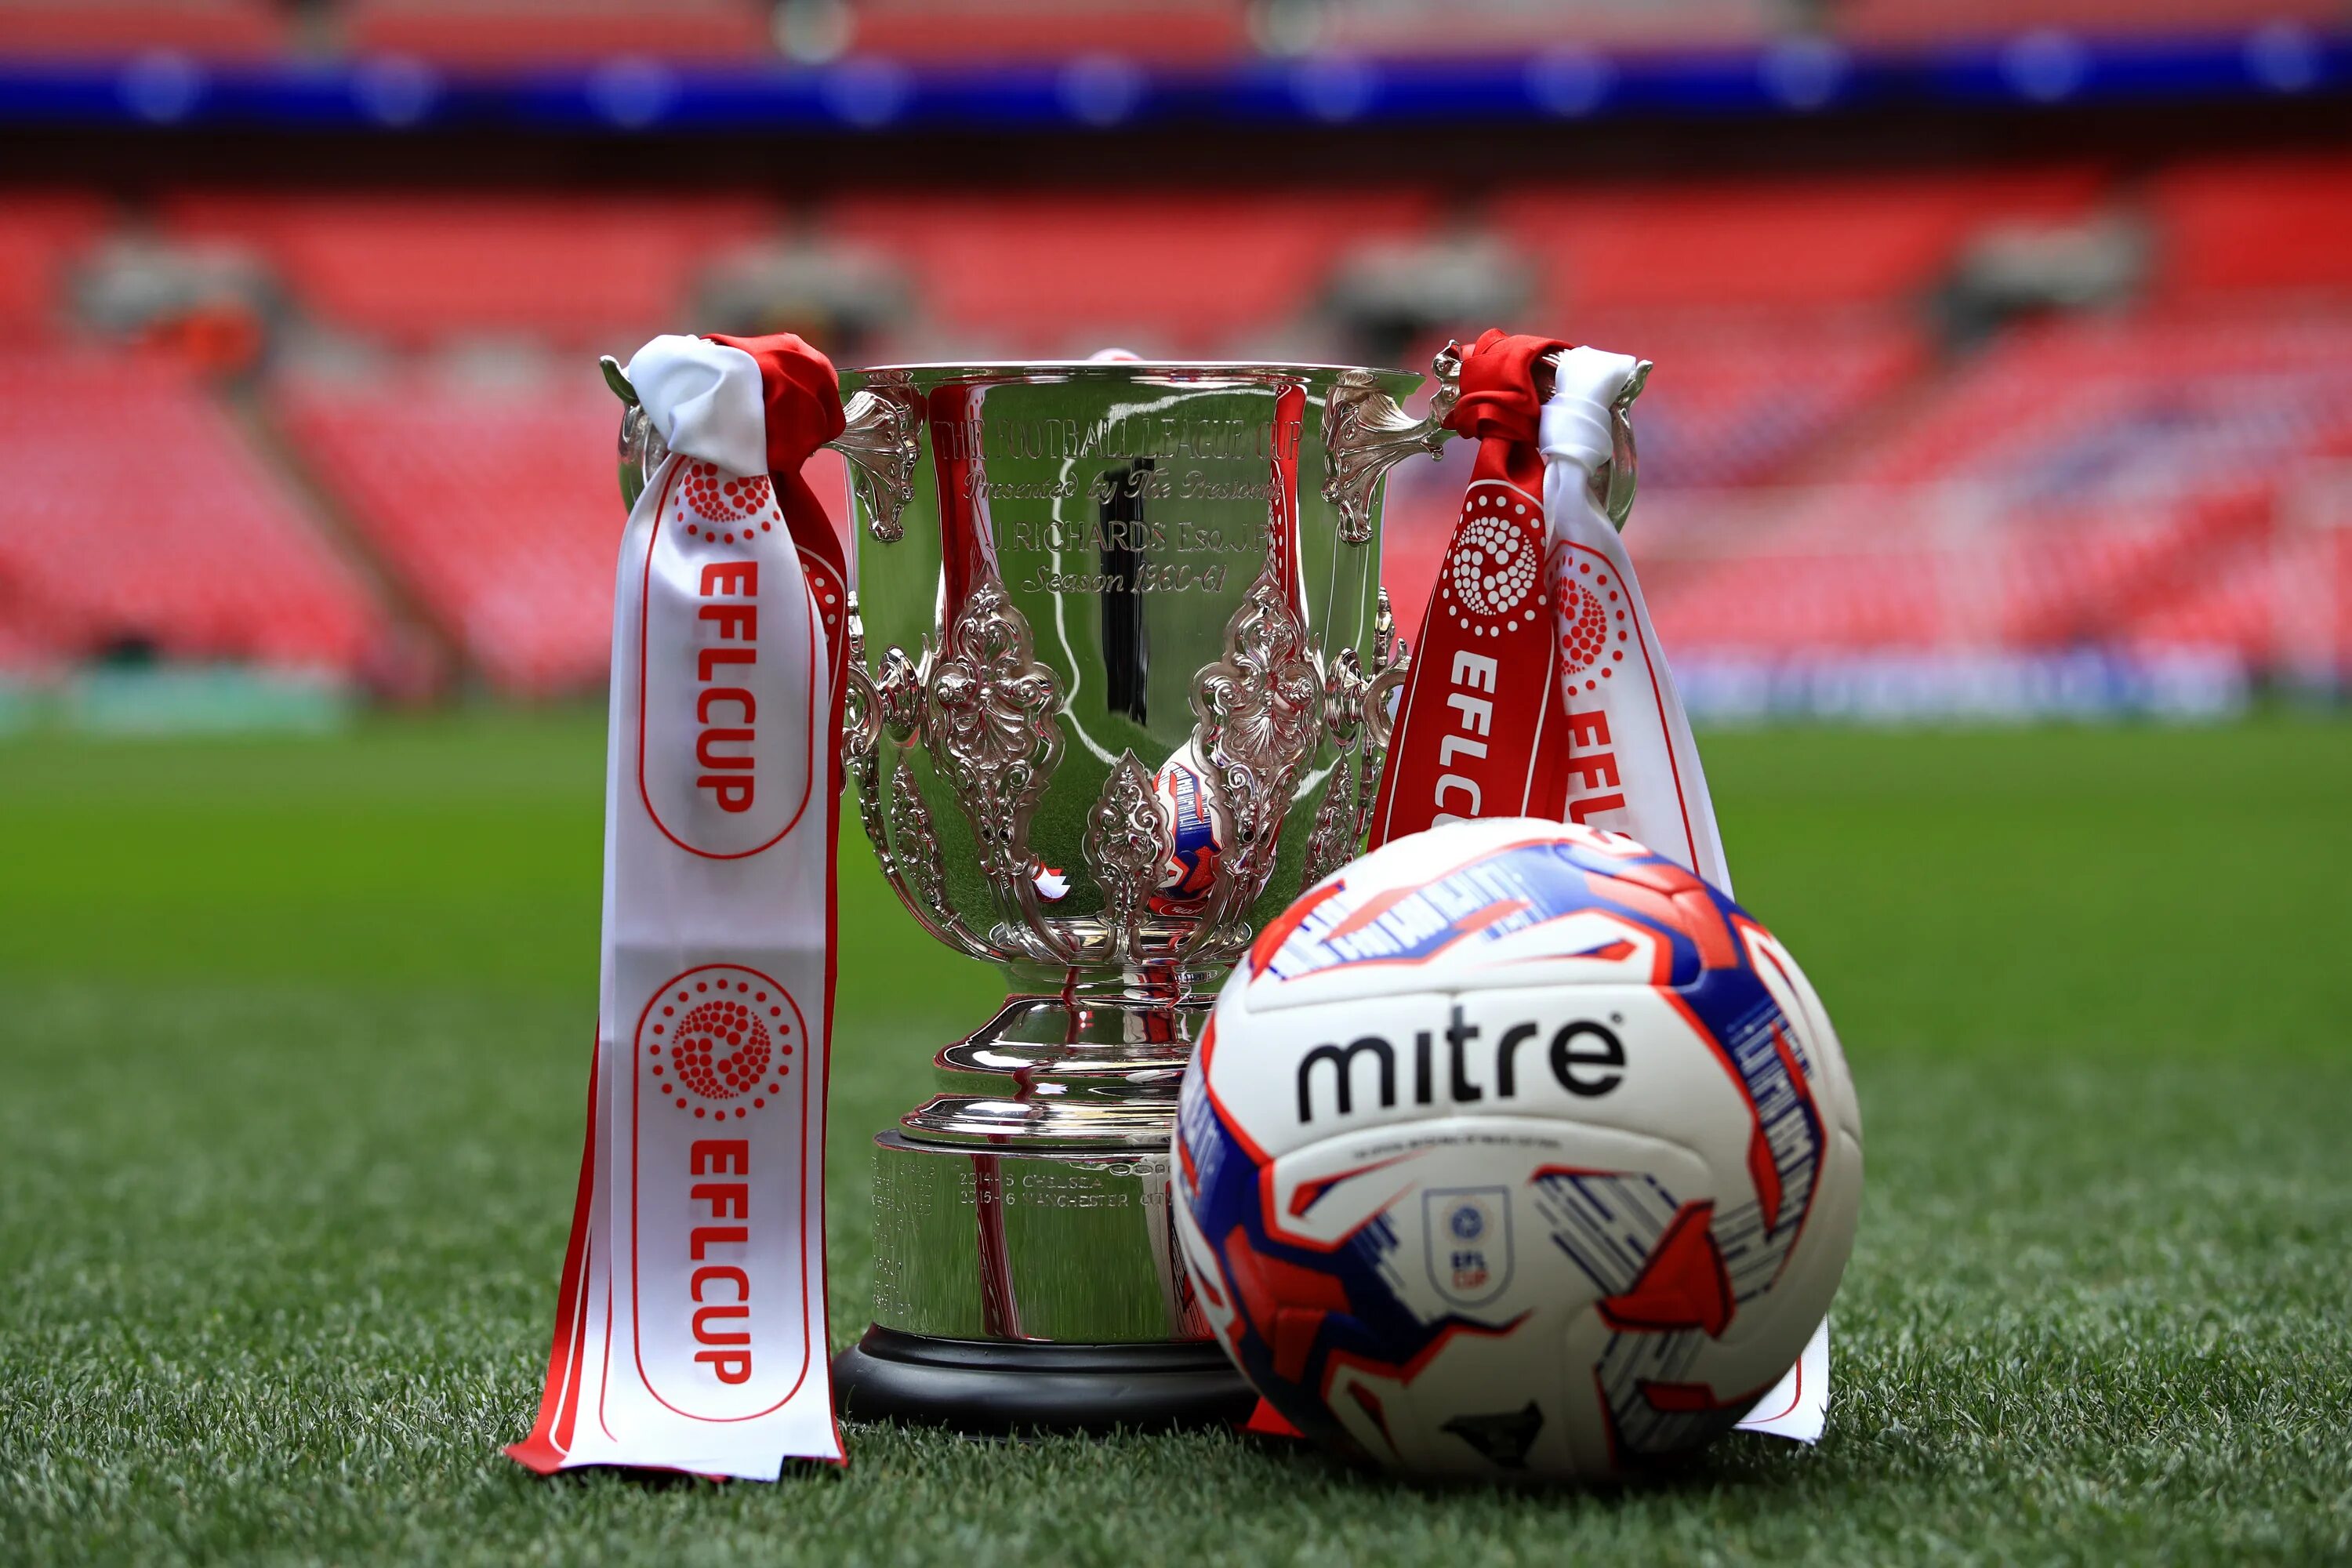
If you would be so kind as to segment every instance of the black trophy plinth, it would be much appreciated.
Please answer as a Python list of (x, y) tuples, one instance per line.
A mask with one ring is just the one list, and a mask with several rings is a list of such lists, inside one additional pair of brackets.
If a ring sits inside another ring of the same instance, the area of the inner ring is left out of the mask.
[(842, 1416), (944, 1426), (975, 1435), (1160, 1429), (1237, 1424), (1248, 1418), (1256, 1398), (1215, 1342), (1075, 1343), (949, 1339), (911, 1334), (876, 1325), (833, 1361), (835, 1405)]

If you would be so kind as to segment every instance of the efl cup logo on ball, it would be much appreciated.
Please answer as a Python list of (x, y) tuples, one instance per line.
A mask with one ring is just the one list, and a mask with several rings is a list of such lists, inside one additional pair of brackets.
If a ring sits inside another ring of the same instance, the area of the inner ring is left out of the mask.
[(1482, 1306), (1498, 1297), (1510, 1281), (1513, 1259), (1509, 1193), (1505, 1187), (1469, 1189), (1430, 1189), (1422, 1194), (1426, 1258), (1431, 1280), (1440, 1294), (1463, 1308)]
[(1178, 1233), (1205, 1310), (1239, 1367), (1295, 1426), (1382, 1465), (1423, 1473), (1594, 1478), (1710, 1441), (1744, 1418), (1790, 1367), (1824, 1315), (1851, 1247), (1862, 1179), (1859, 1116), (1837, 1039), (1815, 994), (1783, 946), (1738, 906), (1676, 864), (1619, 835), (1527, 818), (1451, 825), (1398, 840), (1311, 889), (1261, 938), (1220, 997), (1210, 1036), (1186, 1077), (1177, 1143)]

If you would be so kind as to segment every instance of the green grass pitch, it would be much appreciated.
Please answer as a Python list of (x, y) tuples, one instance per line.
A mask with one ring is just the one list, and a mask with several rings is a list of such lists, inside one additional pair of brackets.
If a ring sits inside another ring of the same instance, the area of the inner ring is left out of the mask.
[[(577, 1157), (596, 950), (601, 721), (495, 714), (375, 725), (342, 741), (0, 744), (0, 1563), (121, 1560), (1076, 1563), (1696, 1563), (1754, 1560), (2345, 1561), (2352, 1546), (2352, 725), (2276, 717), (2223, 730), (1718, 733), (1705, 742), (1741, 896), (1806, 962), (1841, 1026), (1863, 1095), (1870, 1174), (1861, 1239), (1836, 1310), (1835, 1405), (1819, 1449), (1740, 1436), (1658, 1482), (1598, 1494), (1426, 1490), (1357, 1475), (1304, 1448), (1218, 1434), (994, 1445), (887, 1428), (852, 1428), (853, 1467), (764, 1487), (587, 1474), (542, 1481), (499, 1457), (534, 1411)], [(867, 1136), (916, 1100), (929, 1051), (992, 1001), (991, 977), (925, 942), (890, 903), (850, 829), (834, 1116), (835, 1341), (864, 1324)]]

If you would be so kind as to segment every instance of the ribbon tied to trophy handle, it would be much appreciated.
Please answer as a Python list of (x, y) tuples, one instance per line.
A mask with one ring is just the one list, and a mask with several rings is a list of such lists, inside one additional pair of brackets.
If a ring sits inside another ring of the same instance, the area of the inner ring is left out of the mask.
[[(889, 544), (901, 537), (903, 510), (912, 498), (913, 475), (921, 452), (912, 384), (885, 374), (849, 397), (843, 405), (843, 433), (824, 444), (845, 458), (877, 541)], [(619, 476), (625, 504), (632, 507), (667, 449), (620, 363), (612, 355), (598, 360), (605, 382), (625, 406), (619, 438)]]
[[(1434, 390), (1427, 413), (1416, 419), (1368, 372), (1343, 376), (1325, 410), (1328, 464), (1323, 497), (1339, 511), (1341, 536), (1353, 544), (1370, 541), (1372, 493), (1391, 467), (1416, 451), (1435, 458), (1456, 433), (1446, 422), (1459, 401), (1463, 353), (1451, 340), (1432, 360)], [(905, 381), (883, 375), (855, 394), (844, 404), (845, 430), (828, 445), (846, 459), (876, 540), (886, 544), (898, 540), (920, 452), (915, 395)], [(1630, 515), (1637, 483), (1637, 450), (1629, 412), (1653, 367), (1643, 359), (1610, 405), (1612, 457), (1593, 472), (1591, 498), (1621, 531)], [(604, 378), (625, 406), (620, 442), (621, 484), (630, 505), (666, 451), (619, 363), (608, 354), (599, 361)], [(1556, 356), (1546, 356), (1537, 370), (1538, 401), (1548, 398)]]
[[(1325, 500), (1339, 510), (1341, 536), (1359, 544), (1370, 538), (1372, 494), (1390, 468), (1416, 451), (1437, 458), (1447, 441), (1460, 433), (1448, 423), (1459, 402), (1463, 352), (1458, 342), (1451, 340), (1432, 360), (1433, 392), (1427, 414), (1415, 419), (1368, 373), (1344, 376), (1326, 409), (1326, 444), (1329, 465), (1323, 489)], [(1643, 359), (1610, 405), (1611, 458), (1592, 472), (1591, 497), (1621, 532), (1631, 512), (1636, 487), (1638, 456), (1629, 412), (1654, 367)], [(1557, 353), (1537, 362), (1535, 388), (1538, 404), (1549, 400)]]

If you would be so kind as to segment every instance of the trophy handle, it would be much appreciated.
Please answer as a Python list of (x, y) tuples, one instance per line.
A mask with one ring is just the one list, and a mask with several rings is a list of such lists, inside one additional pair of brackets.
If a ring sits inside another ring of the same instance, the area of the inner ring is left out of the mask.
[[(1322, 494), (1339, 512), (1341, 535), (1353, 544), (1370, 541), (1372, 495), (1390, 468), (1417, 451), (1435, 458), (1454, 433), (1444, 422), (1458, 400), (1461, 359), (1458, 342), (1451, 342), (1432, 360), (1436, 389), (1427, 416), (1412, 420), (1369, 373), (1344, 375), (1325, 406), (1325, 434), (1328, 470)], [(1636, 489), (1637, 455), (1629, 410), (1645, 385), (1654, 363), (1643, 359), (1611, 404), (1612, 457), (1591, 475), (1589, 493), (1620, 532), (1629, 519)]]
[[(847, 459), (858, 498), (865, 507), (872, 533), (882, 543), (895, 542), (903, 535), (902, 510), (911, 499), (913, 473), (919, 453), (912, 384), (877, 377), (875, 384), (853, 395), (844, 406), (845, 431), (828, 445)], [(604, 381), (625, 405), (618, 447), (620, 485), (625, 506), (632, 510), (650, 476), (668, 452), (621, 365), (612, 355), (598, 360)]]
[(1391, 728), (1388, 707), (1391, 695), (1401, 688), (1410, 670), (1410, 655), (1396, 636), (1389, 593), (1380, 589), (1369, 678), (1353, 648), (1342, 648), (1331, 658), (1324, 689), (1324, 729), (1338, 749), (1307, 845), (1305, 883), (1314, 885), (1357, 856), (1370, 827)]
[(1631, 407), (1644, 387), (1654, 363), (1643, 359), (1610, 405), (1612, 455), (1592, 476), (1588, 489), (1595, 504), (1601, 508), (1617, 531), (1622, 532), (1629, 518), (1635, 496), (1637, 459), (1634, 436), (1630, 418)]
[(1407, 456), (1419, 451), (1434, 458), (1454, 433), (1443, 424), (1458, 399), (1461, 356), (1458, 343), (1451, 341), (1432, 360), (1436, 388), (1426, 417), (1412, 419), (1370, 373), (1352, 372), (1343, 374), (1326, 403), (1323, 433), (1328, 464), (1322, 497), (1339, 512), (1339, 532), (1348, 542), (1361, 545), (1371, 536), (1372, 496), (1388, 470)]
[(842, 435), (826, 444), (847, 459), (857, 497), (866, 511), (870, 533), (881, 543), (894, 543), (903, 536), (902, 510), (911, 500), (914, 471), (920, 454), (917, 416), (918, 396), (905, 373), (877, 374), (868, 385), (853, 395), (844, 405), (845, 426)]
[(598, 362), (604, 381), (625, 405), (618, 437), (617, 456), (619, 482), (625, 510), (632, 510), (650, 477), (669, 452), (652, 425), (623, 368), (612, 355), (603, 355)]
[(1401, 691), (1411, 671), (1411, 652), (1404, 640), (1397, 636), (1390, 595), (1384, 586), (1379, 590), (1374, 641), (1374, 675), (1364, 685), (1358, 700), (1359, 714), (1367, 736), (1367, 758), (1369, 769), (1375, 780), (1384, 763), (1393, 724), (1388, 707), (1392, 695)]

